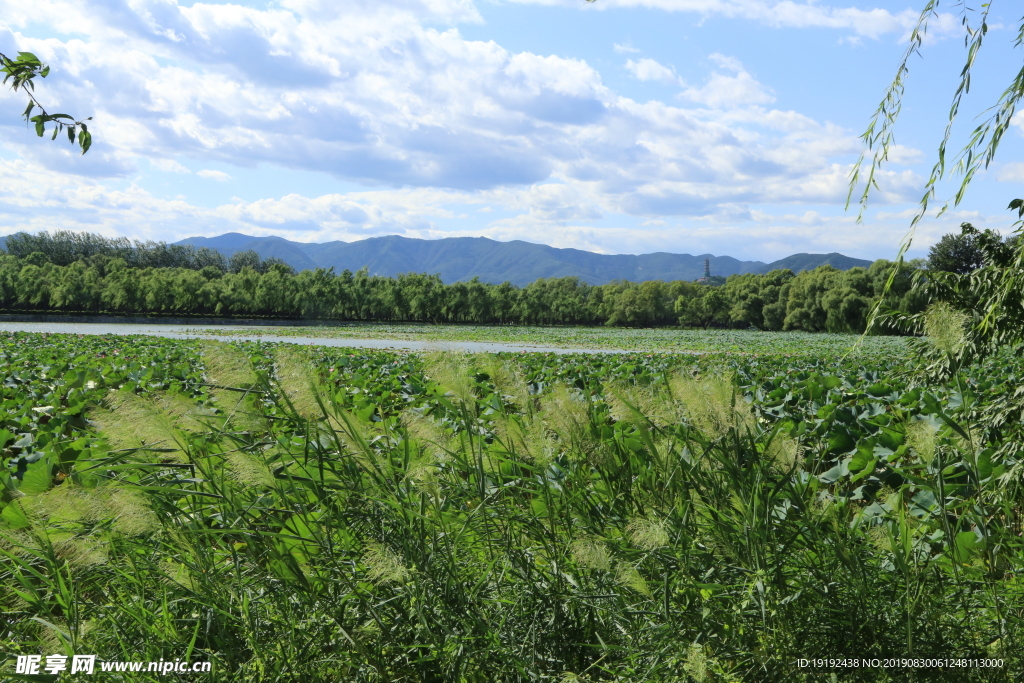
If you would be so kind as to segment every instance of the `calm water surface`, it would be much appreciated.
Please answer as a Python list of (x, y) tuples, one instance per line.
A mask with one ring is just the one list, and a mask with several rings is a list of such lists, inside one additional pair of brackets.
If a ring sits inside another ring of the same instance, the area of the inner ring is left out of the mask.
[(193, 325), (104, 323), (20, 322), (0, 322), (0, 331), (18, 331), (44, 333), (58, 333), (88, 335), (146, 335), (185, 339), (209, 339), (225, 341), (242, 340), (256, 340), (318, 346), (426, 351), (453, 350), (475, 353), (518, 352), (589, 353), (629, 353), (625, 350), (562, 348), (533, 345), (460, 341), (433, 342), (377, 339), (339, 339), (293, 336), (277, 336), (272, 334), (273, 327), (217, 325), (216, 330), (232, 331), (231, 335), (222, 335), (196, 332)]

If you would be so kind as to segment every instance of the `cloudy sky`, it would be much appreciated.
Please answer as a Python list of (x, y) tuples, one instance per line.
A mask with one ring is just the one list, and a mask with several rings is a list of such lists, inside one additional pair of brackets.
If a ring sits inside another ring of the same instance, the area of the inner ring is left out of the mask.
[[(859, 139), (893, 74), (923, 0), (383, 0), (283, 0), (243, 3), (172, 0), (0, 0), (0, 51), (33, 51), (54, 69), (36, 93), (52, 110), (93, 117), (94, 148), (83, 158), (65, 141), (38, 140), (19, 117), (26, 98), (6, 91), (0, 96), (0, 232), (70, 229), (169, 241), (232, 231), (312, 242), (396, 234), (412, 237), (483, 236), (611, 253), (688, 252), (771, 260), (796, 252), (840, 252), (864, 258), (893, 257), (931, 169), (963, 57), (960, 7), (950, 0), (933, 26), (922, 60), (915, 59), (894, 150), (861, 226), (844, 207), (849, 172), (861, 149)], [(913, 255), (965, 220), (1006, 231), (1012, 224), (1005, 204), (1024, 193), (1023, 120), (1005, 138), (996, 164), (977, 178), (962, 206), (921, 225)], [(1012, 51), (1018, 8), (995, 0), (988, 38), (954, 138), (962, 140), (1020, 67), (1021, 55)]]

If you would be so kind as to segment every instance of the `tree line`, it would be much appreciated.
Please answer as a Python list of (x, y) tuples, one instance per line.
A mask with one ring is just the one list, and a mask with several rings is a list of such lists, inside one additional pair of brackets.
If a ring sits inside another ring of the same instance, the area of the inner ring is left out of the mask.
[[(891, 265), (885, 261), (843, 272), (827, 266), (795, 275), (789, 270), (729, 277), (723, 287), (683, 281), (615, 282), (594, 287), (574, 277), (539, 279), (522, 288), (506, 282), (497, 286), (475, 280), (446, 284), (436, 275), (410, 273), (392, 277), (373, 276), (365, 270), (336, 274), (328, 268), (296, 272), (281, 263), (259, 269), (248, 265), (239, 269), (130, 266), (124, 258), (95, 255), (63, 265), (45, 260), (38, 251), (23, 257), (11, 254), (0, 255), (0, 309), (9, 312), (46, 312), (192, 316), (240, 316), (357, 321), (561, 325), (756, 327), (761, 329), (848, 332), (863, 332), (868, 312), (883, 289)], [(912, 314), (922, 307), (911, 291), (910, 272), (903, 272), (885, 305)]]
[(246, 266), (263, 274), (273, 266), (282, 266), (287, 270), (293, 270), (283, 261), (274, 257), (264, 260), (253, 250), (241, 251), (228, 258), (214, 249), (152, 241), (131, 241), (124, 237), (110, 238), (91, 233), (66, 231), (57, 231), (53, 234), (43, 231), (36, 234), (20, 232), (5, 238), (6, 254), (33, 261), (37, 265), (48, 263), (64, 266), (80, 261), (99, 264), (114, 259), (122, 259), (128, 268), (176, 268), (192, 270), (214, 269), (223, 274), (228, 272), (239, 273)]
[(372, 275), (365, 270), (335, 274), (332, 269), (296, 271), (279, 259), (262, 259), (254, 252), (240, 252), (228, 258), (211, 249), (68, 232), (11, 235), (6, 240), (6, 252), (0, 254), (0, 310), (8, 312), (46, 312), (145, 315), (255, 317), (353, 321), (661, 327), (723, 327), (863, 333), (873, 306), (883, 297), (882, 308), (912, 315), (924, 310), (927, 303), (923, 288), (914, 288), (914, 279), (935, 271), (968, 272), (983, 262), (978, 252), (978, 239), (1000, 241), (997, 233), (977, 231), (965, 224), (960, 235), (948, 235), (933, 248), (928, 260), (913, 261), (900, 270), (888, 293), (885, 286), (893, 264), (884, 260), (845, 271), (826, 266), (796, 274), (789, 270), (732, 276), (709, 283), (682, 281), (615, 282), (592, 286), (574, 277), (539, 279), (522, 288), (507, 282), (497, 285), (474, 280), (445, 284), (438, 275), (409, 273), (391, 277)]

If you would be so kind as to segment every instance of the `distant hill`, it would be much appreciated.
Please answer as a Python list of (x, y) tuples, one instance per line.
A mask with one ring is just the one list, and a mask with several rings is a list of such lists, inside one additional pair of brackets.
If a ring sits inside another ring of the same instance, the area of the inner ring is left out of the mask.
[[(447, 283), (479, 277), (483, 282), (498, 283), (506, 281), (523, 286), (539, 278), (574, 276), (591, 284), (603, 284), (616, 280), (695, 280), (703, 276), (705, 258), (709, 259), (713, 276), (749, 273), (766, 273), (776, 269), (788, 269), (798, 272), (827, 264), (841, 270), (868, 265), (872, 262), (837, 254), (795, 254), (768, 264), (758, 261), (742, 261), (726, 256), (657, 253), (640, 255), (606, 255), (574, 249), (562, 249), (522, 241), (500, 242), (486, 238), (463, 237), (426, 240), (392, 236), (371, 238), (354, 242), (300, 243), (277, 237), (255, 237), (237, 233), (227, 233), (216, 237), (192, 237), (176, 243), (212, 248), (229, 257), (239, 251), (254, 250), (263, 258), (277, 257), (299, 270), (333, 267), (338, 274), (347, 269), (354, 272), (365, 266), (374, 275), (390, 276), (411, 272), (437, 274)], [(0, 249), (6, 245), (6, 238), (0, 236)]]
[(795, 273), (805, 270), (811, 270), (823, 265), (830, 265), (839, 270), (848, 270), (855, 267), (867, 267), (871, 265), (871, 261), (849, 257), (838, 253), (833, 252), (828, 254), (817, 254), (799, 253), (784, 258), (767, 265), (762, 272), (767, 272), (778, 269), (790, 269)]
[(796, 254), (768, 264), (758, 261), (742, 261), (726, 256), (657, 253), (640, 255), (605, 255), (574, 249), (563, 249), (520, 241), (502, 242), (480, 237), (461, 237), (426, 240), (392, 236), (370, 238), (354, 242), (300, 243), (277, 237), (252, 237), (235, 232), (214, 237), (192, 237), (177, 243), (213, 248), (228, 256), (240, 251), (254, 250), (263, 258), (278, 257), (298, 270), (334, 267), (336, 274), (347, 269), (353, 272), (365, 266), (373, 275), (390, 276), (411, 272), (437, 274), (447, 283), (479, 277), (481, 281), (495, 283), (507, 281), (523, 286), (539, 278), (575, 276), (591, 284), (605, 284), (614, 280), (695, 280), (703, 275), (705, 257), (710, 260), (712, 274), (724, 276), (746, 273), (765, 273), (778, 268), (789, 268), (796, 272), (827, 264), (843, 270), (858, 266), (868, 267), (871, 262), (838, 254)]

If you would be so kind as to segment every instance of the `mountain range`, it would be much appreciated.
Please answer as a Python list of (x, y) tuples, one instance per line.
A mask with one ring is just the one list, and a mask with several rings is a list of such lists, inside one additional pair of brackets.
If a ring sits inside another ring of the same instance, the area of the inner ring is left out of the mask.
[(575, 276), (593, 285), (605, 284), (614, 280), (694, 280), (704, 275), (704, 260), (709, 258), (711, 274), (717, 276), (750, 273), (766, 273), (776, 269), (806, 270), (827, 264), (841, 270), (870, 265), (871, 261), (844, 256), (838, 253), (822, 254), (799, 253), (773, 262), (743, 261), (727, 256), (657, 253), (638, 255), (608, 255), (519, 241), (501, 242), (481, 237), (458, 237), (427, 240), (393, 236), (376, 237), (352, 242), (301, 243), (278, 237), (255, 237), (237, 233), (228, 233), (215, 237), (191, 237), (176, 243), (215, 249), (228, 257), (240, 251), (253, 250), (264, 259), (277, 257), (298, 270), (333, 267), (337, 274), (347, 269), (354, 272), (366, 266), (372, 275), (389, 276), (412, 272), (438, 274), (446, 284), (478, 277), (481, 281), (498, 284), (506, 280), (521, 287), (539, 278)]

